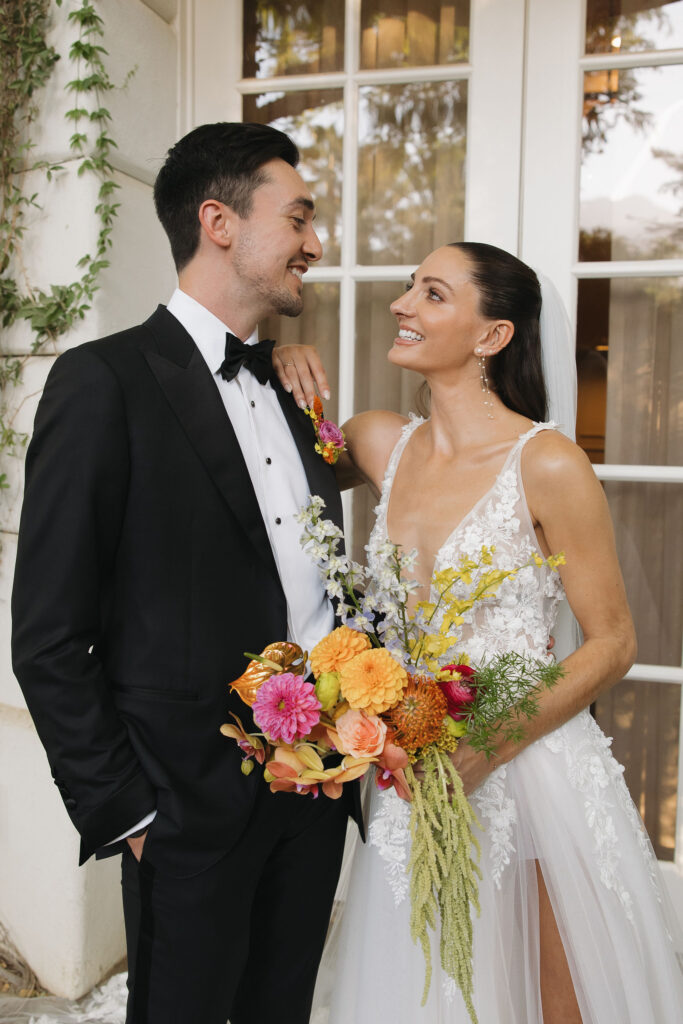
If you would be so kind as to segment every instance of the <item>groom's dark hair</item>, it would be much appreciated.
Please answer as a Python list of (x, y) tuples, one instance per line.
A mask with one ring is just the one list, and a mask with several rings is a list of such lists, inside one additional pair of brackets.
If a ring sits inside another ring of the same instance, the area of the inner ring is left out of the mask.
[(181, 270), (193, 257), (199, 244), (200, 230), (198, 211), (201, 204), (208, 199), (218, 200), (231, 208), (242, 218), (248, 217), (252, 208), (254, 191), (268, 180), (262, 166), (277, 157), (295, 168), (299, 161), (299, 152), (295, 144), (288, 136), (271, 126), (254, 123), (233, 123), (224, 122), (199, 126), (178, 141), (169, 151), (154, 184), (154, 201), (158, 217), (168, 236), (176, 269)]

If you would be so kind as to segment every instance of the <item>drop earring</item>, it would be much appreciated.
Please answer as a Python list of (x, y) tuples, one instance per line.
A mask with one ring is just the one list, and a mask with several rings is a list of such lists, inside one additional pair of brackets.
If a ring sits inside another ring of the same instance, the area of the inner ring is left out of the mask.
[(477, 347), (474, 351), (478, 358), (478, 363), (480, 371), (480, 380), (481, 388), (484, 398), (484, 405), (489, 419), (494, 419), (493, 411), (493, 403), (486, 368), (486, 361), (485, 357), (482, 353), (481, 348)]

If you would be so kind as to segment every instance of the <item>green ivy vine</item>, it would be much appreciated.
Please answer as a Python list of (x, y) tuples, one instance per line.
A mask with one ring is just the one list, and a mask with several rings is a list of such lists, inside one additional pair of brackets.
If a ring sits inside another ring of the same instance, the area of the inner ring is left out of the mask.
[[(109, 134), (111, 115), (103, 104), (104, 95), (114, 88), (102, 59), (108, 54), (101, 43), (104, 34), (103, 23), (92, 0), (81, 0), (80, 5), (69, 12), (66, 19), (78, 29), (78, 37), (71, 46), (69, 56), (77, 74), (66, 86), (74, 98), (74, 106), (65, 114), (72, 129), (69, 145), (71, 152), (79, 159), (78, 174), (95, 173), (100, 183), (95, 213), (100, 226), (94, 251), (83, 256), (76, 265), (82, 274), (73, 283), (41, 289), (30, 284), (22, 257), (22, 244), (26, 230), (26, 214), (33, 208), (40, 208), (38, 193), (25, 190), (29, 172), (43, 171), (48, 181), (64, 167), (59, 163), (32, 159), (33, 142), (30, 135), (39, 110), (36, 96), (48, 81), (60, 56), (47, 41), (47, 34), (59, 0), (0, 0), (0, 317), (4, 329), (21, 319), (29, 322), (33, 335), (29, 354), (19, 357), (5, 355), (0, 358), (0, 456), (16, 454), (28, 437), (15, 431), (8, 410), (7, 389), (20, 383), (24, 363), (83, 319), (98, 288), (101, 271), (109, 265), (107, 254), (110, 247), (113, 224), (119, 204), (114, 201), (116, 188), (110, 156), (116, 144)], [(7, 473), (0, 473), (0, 488), (8, 488)]]

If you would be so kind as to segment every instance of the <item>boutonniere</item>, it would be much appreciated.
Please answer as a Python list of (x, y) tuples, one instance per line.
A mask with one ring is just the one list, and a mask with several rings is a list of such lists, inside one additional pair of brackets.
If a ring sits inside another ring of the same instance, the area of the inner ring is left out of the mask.
[(341, 452), (345, 450), (345, 436), (342, 430), (331, 420), (324, 418), (322, 402), (316, 395), (312, 408), (306, 407), (304, 411), (312, 420), (316, 438), (315, 451), (322, 456), (326, 463), (333, 466), (337, 461)]

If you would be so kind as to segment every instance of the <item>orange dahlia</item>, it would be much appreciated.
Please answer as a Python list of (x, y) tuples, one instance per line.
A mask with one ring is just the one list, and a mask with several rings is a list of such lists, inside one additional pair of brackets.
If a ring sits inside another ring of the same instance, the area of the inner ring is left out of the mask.
[(439, 685), (427, 676), (410, 675), (401, 699), (397, 705), (388, 712), (385, 719), (396, 731), (396, 742), (409, 753), (413, 753), (424, 746), (437, 741), (440, 737), (444, 718), (447, 713), (447, 703)]
[(408, 679), (407, 673), (386, 649), (381, 648), (364, 651), (340, 667), (340, 684), (342, 694), (352, 709), (361, 710), (370, 715), (377, 715), (387, 710), (398, 700)]
[(310, 660), (313, 673), (316, 678), (322, 673), (339, 671), (342, 665), (370, 647), (370, 641), (366, 635), (346, 626), (342, 626), (337, 628), (319, 642), (311, 651)]

